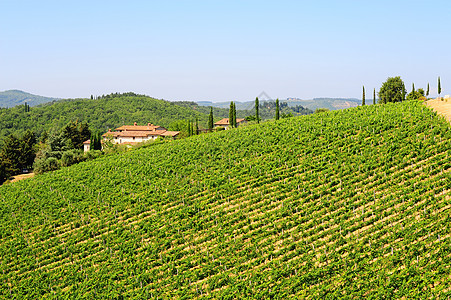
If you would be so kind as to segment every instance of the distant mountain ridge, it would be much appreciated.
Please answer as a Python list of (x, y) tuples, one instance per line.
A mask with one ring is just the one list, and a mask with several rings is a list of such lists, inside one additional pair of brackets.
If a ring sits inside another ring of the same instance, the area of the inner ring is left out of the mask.
[(23, 105), (26, 103), (31, 106), (35, 106), (40, 104), (54, 101), (60, 99), (58, 98), (46, 97), (32, 94), (19, 90), (9, 90), (0, 92), (0, 107), (13, 107), (19, 105)]
[[(290, 108), (299, 105), (309, 109), (314, 110), (318, 108), (326, 108), (330, 110), (336, 110), (349, 108), (356, 107), (361, 104), (361, 100), (354, 98), (315, 98), (311, 100), (306, 100), (295, 98), (290, 98), (286, 99), (280, 99), (280, 103), (286, 102)], [(225, 108), (229, 107), (230, 102), (221, 102), (201, 101), (197, 101), (197, 103), (202, 106), (211, 106), (216, 107)], [(248, 110), (253, 109), (254, 105), (254, 101), (249, 101), (245, 102), (234, 102), (237, 109), (242, 110)], [(269, 101), (274, 101), (272, 100), (265, 100), (260, 102)]]

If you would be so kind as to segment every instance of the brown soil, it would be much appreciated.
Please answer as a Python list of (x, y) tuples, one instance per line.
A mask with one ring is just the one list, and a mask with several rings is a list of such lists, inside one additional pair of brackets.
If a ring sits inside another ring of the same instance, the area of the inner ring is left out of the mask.
[(14, 176), (12, 180), (10, 181), (13, 182), (17, 182), (17, 181), (29, 178), (34, 177), (35, 174), (33, 173), (26, 173), (28, 174), (23, 174)]
[(442, 115), (450, 122), (451, 122), (451, 100), (442, 98), (442, 100), (436, 99), (430, 100), (426, 102), (426, 105), (432, 108), (433, 110)]

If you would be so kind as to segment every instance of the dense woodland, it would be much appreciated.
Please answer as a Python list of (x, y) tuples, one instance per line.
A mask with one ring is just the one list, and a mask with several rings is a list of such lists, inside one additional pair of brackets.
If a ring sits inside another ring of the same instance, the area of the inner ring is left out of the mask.
[(451, 275), (450, 245), (451, 131), (447, 122), (417, 100), (381, 105), (373, 105), (269, 122), (193, 137), (83, 163), (16, 183), (0, 187), (0, 265), (0, 294), (2, 298), (23, 299), (49, 298), (206, 299), (279, 299), (370, 298), (447, 299), (451, 294), (449, 279)]
[[(213, 122), (228, 116), (229, 110), (222, 108), (214, 108), (199, 106), (193, 102), (170, 102), (132, 93), (116, 94), (93, 96), (89, 99), (61, 100), (33, 107), (27, 104), (18, 106), (8, 109), (0, 109), (0, 183), (11, 176), (32, 168), (36, 168), (37, 173), (59, 169), (62, 166), (66, 166), (86, 160), (86, 156), (81, 152), (83, 140), (91, 139), (100, 142), (100, 135), (109, 129), (136, 122), (140, 124), (154, 123), (172, 130), (181, 131), (180, 138), (196, 134), (201, 129), (209, 128), (208, 122), (210, 112)], [(289, 116), (312, 113), (311, 111), (302, 107), (289, 108), (285, 102), (279, 106), (283, 116)], [(261, 119), (273, 119), (275, 112), (275, 103), (266, 103), (260, 106)], [(237, 111), (237, 117), (243, 118), (247, 116), (253, 117), (254, 111)], [(78, 131), (83, 132), (78, 140), (74, 141), (73, 134)], [(23, 164), (23, 156), (27, 156), (26, 161), (31, 163)], [(25, 144), (20, 144), (23, 138), (28, 140)], [(28, 145), (32, 140), (35, 145)], [(22, 150), (27, 147), (27, 151)], [(26, 154), (16, 154), (22, 152)]]
[(77, 99), (61, 100), (44, 104), (26, 109), (23, 105), (7, 109), (0, 109), (0, 140), (11, 134), (21, 135), (27, 130), (31, 130), (39, 137), (45, 132), (49, 133), (53, 130), (60, 130), (70, 122), (73, 121), (85, 122), (89, 124), (90, 130), (95, 131), (106, 132), (109, 128), (113, 129), (125, 124), (132, 124), (136, 122), (143, 125), (149, 122), (165, 127), (169, 127), (173, 121), (180, 120), (189, 120), (194, 121), (197, 117), (200, 123), (206, 125), (208, 120), (208, 115), (186, 108), (179, 106), (167, 101), (155, 99), (145, 96), (129, 93), (125, 94), (113, 94), (92, 99)]
[[(38, 138), (45, 132), (58, 131), (72, 121), (87, 122), (91, 131), (96, 132), (106, 132), (109, 128), (113, 129), (125, 124), (132, 124), (136, 122), (141, 125), (150, 122), (176, 131), (177, 125), (173, 122), (186, 121), (195, 122), (196, 118), (200, 128), (207, 128), (209, 107), (200, 106), (193, 102), (170, 102), (132, 93), (113, 94), (96, 97), (92, 99), (69, 99), (56, 101), (32, 107), (22, 105), (11, 108), (0, 109), (0, 141), (10, 134), (21, 135), (28, 130), (34, 132)], [(313, 112), (302, 107), (288, 108), (286, 104), (281, 103), (281, 112), (286, 114), (299, 115), (312, 113)], [(264, 120), (274, 118), (275, 110), (274, 104), (266, 103), (260, 110), (260, 117)], [(228, 117), (228, 109), (222, 108), (213, 108), (214, 121)], [(242, 118), (253, 115), (255, 111), (241, 111), (237, 110), (237, 117)]]

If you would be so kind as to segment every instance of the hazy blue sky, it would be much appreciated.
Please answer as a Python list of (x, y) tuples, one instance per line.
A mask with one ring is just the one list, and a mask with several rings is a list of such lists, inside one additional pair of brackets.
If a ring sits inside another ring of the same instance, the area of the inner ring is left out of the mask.
[(92, 1), (0, 0), (0, 90), (19, 89), (40, 95), (67, 98), (131, 91), (169, 100), (190, 100), (237, 101), (252, 100), (263, 91), (275, 98), (297, 97), (305, 99), (316, 97), (361, 97), (362, 84), (367, 88), (367, 98), (371, 99), (373, 87), (377, 89), (387, 77), (401, 75), (409, 92), (413, 81), (417, 88), (431, 84), (431, 94), (436, 95), (437, 77), (441, 76), (443, 94), (451, 93), (451, 18), (451, 1), (380, 0), (376, 1), (327, 0), (295, 1), (195, 1)]

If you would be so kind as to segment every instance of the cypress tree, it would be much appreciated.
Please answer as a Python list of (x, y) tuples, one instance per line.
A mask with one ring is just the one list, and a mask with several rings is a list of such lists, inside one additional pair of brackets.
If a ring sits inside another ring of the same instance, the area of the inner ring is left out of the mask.
[(258, 124), (260, 120), (259, 115), (259, 101), (258, 97), (256, 97), (255, 102), (255, 114), (257, 122)]
[(376, 94), (375, 89), (374, 87), (373, 94), (373, 105), (377, 104), (376, 103)]
[(279, 112), (280, 114), (279, 109), (279, 100), (277, 97), (276, 102), (276, 109), (275, 120), (279, 120)]
[(412, 84), (412, 93), (413, 95), (415, 91), (415, 87), (413, 82)]
[(229, 127), (231, 128), (235, 127), (233, 125), (233, 108), (234, 104), (233, 101), (231, 101), (229, 109)]
[(102, 135), (99, 131), (97, 141), (97, 150), (102, 150)]
[(233, 120), (233, 125), (236, 129), (237, 126), (236, 117), (236, 106), (234, 102), (233, 104), (233, 118), (232, 122)]
[(213, 123), (213, 111), (212, 107), (210, 107), (210, 111), (208, 123), (208, 127), (209, 131), (212, 131), (213, 129), (214, 124)]
[(195, 135), (198, 135), (199, 131), (198, 122), (198, 117), (196, 117), (195, 130)]
[(429, 82), (427, 85), (426, 98), (429, 96), (430, 91)]
[(441, 92), (441, 88), (440, 75), (438, 78), (438, 90), (439, 98), (442, 98), (440, 96)]
[(365, 106), (365, 89), (363, 85), (362, 103), (362, 106)]
[(90, 150), (95, 150), (96, 145), (97, 141), (96, 142), (97, 137), (96, 139), (96, 134), (92, 133), (91, 132), (90, 143)]

